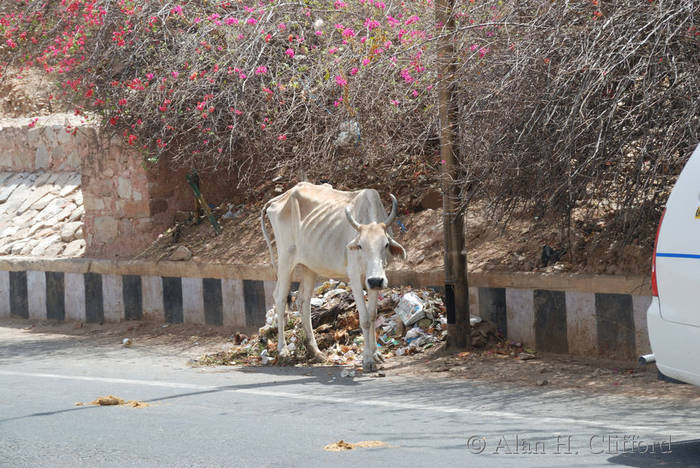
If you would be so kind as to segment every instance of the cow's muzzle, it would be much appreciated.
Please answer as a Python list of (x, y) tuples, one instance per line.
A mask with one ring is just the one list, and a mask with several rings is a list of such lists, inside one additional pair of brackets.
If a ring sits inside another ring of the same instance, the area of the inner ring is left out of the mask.
[(369, 289), (382, 289), (386, 287), (386, 279), (382, 277), (369, 277), (371, 278), (367, 278), (367, 285)]

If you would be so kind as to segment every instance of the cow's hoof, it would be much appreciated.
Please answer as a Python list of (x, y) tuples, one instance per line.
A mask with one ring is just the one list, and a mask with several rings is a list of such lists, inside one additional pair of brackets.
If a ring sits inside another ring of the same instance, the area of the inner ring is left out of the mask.
[(368, 359), (370, 360), (364, 359), (363, 362), (363, 372), (373, 372), (377, 371), (378, 368), (376, 363), (374, 362), (373, 358)]
[(309, 362), (313, 363), (325, 363), (327, 358), (325, 354), (319, 351), (315, 351), (317, 352), (310, 352)]
[(374, 362), (379, 363), (381, 363), (385, 361), (385, 357), (380, 353), (382, 352), (376, 351), (373, 356), (373, 358)]

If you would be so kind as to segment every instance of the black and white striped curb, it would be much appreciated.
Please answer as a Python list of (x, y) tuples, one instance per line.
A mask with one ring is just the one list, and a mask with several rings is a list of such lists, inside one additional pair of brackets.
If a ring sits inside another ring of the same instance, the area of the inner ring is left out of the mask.
[[(266, 311), (273, 307), (274, 281), (234, 279), (71, 273), (44, 271), (0, 271), (0, 317), (14, 317), (57, 320), (72, 320), (98, 323), (145, 319), (175, 323), (186, 323), (229, 326), (242, 331), (253, 331), (264, 324)], [(470, 287), (471, 312), (495, 323), (500, 332), (510, 340), (522, 342), (543, 352), (595, 356), (613, 359), (631, 359), (649, 351), (646, 323), (646, 310), (651, 300), (650, 296), (537, 289)]]

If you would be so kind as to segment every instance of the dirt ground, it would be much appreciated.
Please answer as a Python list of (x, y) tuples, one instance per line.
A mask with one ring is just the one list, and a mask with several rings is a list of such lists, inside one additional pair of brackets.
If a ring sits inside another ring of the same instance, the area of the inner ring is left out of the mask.
[[(487, 214), (488, 208), (483, 204), (474, 204), (467, 214), (466, 235), (468, 271), (573, 272), (588, 273), (645, 275), (650, 272), (654, 230), (650, 228), (648, 235), (641, 242), (622, 247), (615, 242), (606, 242), (601, 225), (581, 221), (573, 231), (571, 249), (559, 228), (546, 221), (536, 219), (523, 214), (513, 219), (504, 227), (494, 223)], [(184, 245), (192, 252), (194, 261), (221, 263), (237, 263), (270, 264), (270, 257), (260, 229), (260, 209), (263, 204), (259, 202), (232, 209), (238, 216), (232, 219), (219, 219), (223, 232), (218, 236), (206, 220), (194, 225), (192, 219), (180, 222), (165, 232), (151, 245), (134, 258), (156, 260), (167, 259), (178, 246)], [(399, 219), (405, 227), (405, 232), (394, 225), (394, 237), (407, 249), (406, 261), (394, 260), (392, 268), (425, 271), (443, 267), (443, 247), (442, 208), (403, 213)], [(558, 262), (543, 265), (542, 252), (545, 245), (555, 250), (568, 249)], [(221, 206), (215, 212), (220, 216), (226, 212), (226, 206)]]
[[(700, 400), (700, 389), (691, 385), (669, 383), (657, 380), (655, 366), (640, 367), (634, 364), (556, 355), (537, 355), (535, 359), (525, 360), (488, 351), (453, 354), (445, 352), (441, 346), (419, 354), (407, 356), (392, 356), (382, 366), (381, 371), (387, 376), (398, 375), (425, 378), (451, 378), (482, 382), (493, 382), (524, 386), (546, 386), (550, 388), (656, 399)], [(14, 319), (2, 319), (0, 325), (19, 339), (29, 336), (39, 340), (74, 339), (84, 344), (119, 348), (125, 338), (130, 338), (133, 351), (168, 355), (194, 366), (200, 357), (232, 348), (234, 330), (223, 327), (215, 327), (147, 322), (125, 322), (105, 325)], [(355, 372), (362, 373), (358, 367)]]

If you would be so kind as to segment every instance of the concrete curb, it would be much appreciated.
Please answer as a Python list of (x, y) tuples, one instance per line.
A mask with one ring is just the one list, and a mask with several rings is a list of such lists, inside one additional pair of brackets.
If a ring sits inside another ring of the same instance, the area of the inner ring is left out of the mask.
[[(36, 259), (4, 257), (0, 260), (0, 317), (15, 317), (96, 322), (146, 319), (176, 323), (190, 323), (227, 326), (251, 333), (264, 324), (266, 311), (273, 307), (274, 271), (270, 265), (233, 265), (174, 262), (118, 261), (95, 259)], [(469, 274), (471, 312), (495, 323), (503, 335), (542, 351), (628, 360), (649, 351), (646, 323), (646, 310), (651, 300), (648, 278), (593, 275), (488, 272)], [(390, 283), (442, 290), (443, 271), (388, 271)]]

